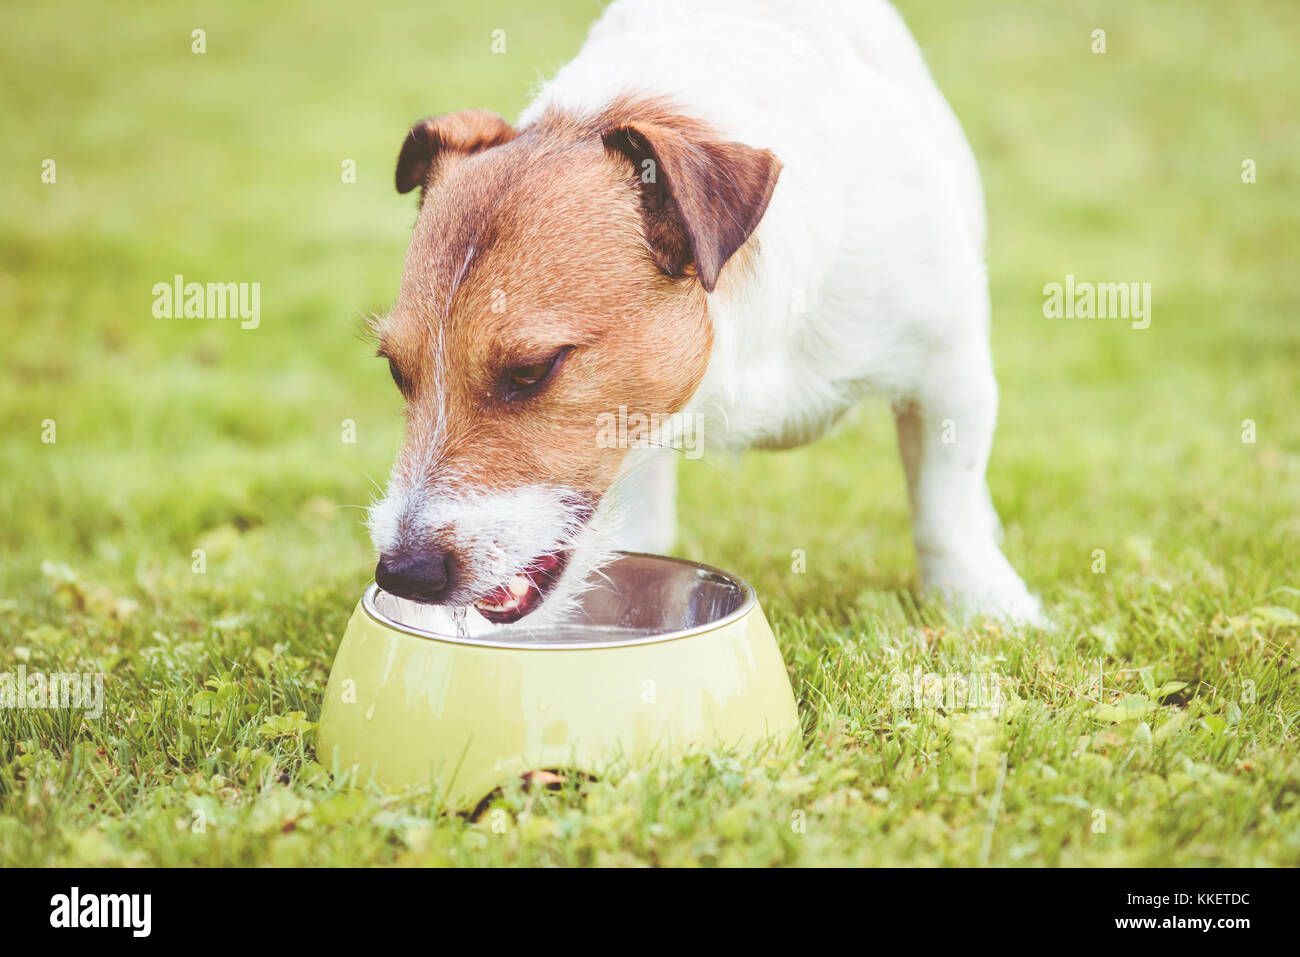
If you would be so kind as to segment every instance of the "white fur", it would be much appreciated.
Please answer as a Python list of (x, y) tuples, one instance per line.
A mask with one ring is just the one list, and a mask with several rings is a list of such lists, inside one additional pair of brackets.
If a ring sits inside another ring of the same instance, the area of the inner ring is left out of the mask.
[[(895, 11), (882, 0), (616, 0), (593, 27), (581, 52), (542, 88), (519, 122), (524, 126), (551, 105), (593, 114), (623, 92), (667, 96), (730, 139), (773, 151), (784, 164), (776, 190), (752, 241), (753, 269), (725, 268), (709, 303), (716, 338), (708, 371), (689, 409), (706, 421), (705, 435), (731, 447), (793, 445), (815, 438), (863, 394), (878, 393), (895, 402), (923, 586), (942, 592), (964, 609), (1041, 623), (1041, 608), (1000, 552), (984, 477), (996, 415), (997, 393), (988, 345), (989, 304), (984, 262), (985, 222), (978, 168), (958, 122), (928, 73), (916, 44)], [(623, 489), (634, 518), (622, 531), (633, 544), (660, 548), (672, 538), (670, 466), (658, 465)]]
[(528, 617), (529, 624), (542, 625), (565, 614), (588, 585), (588, 575), (609, 557), (609, 541), (601, 529), (605, 524), (601, 511), (585, 526), (581, 521), (581, 498), (560, 486), (532, 485), (504, 492), (473, 493), (449, 488), (408, 484), (395, 474), (385, 498), (373, 504), (367, 514), (372, 540), (380, 554), (392, 554), (433, 541), (455, 553), (459, 569), (456, 604), (467, 605), (530, 566), (539, 556), (562, 549), (570, 549), (568, 569), (540, 609)]

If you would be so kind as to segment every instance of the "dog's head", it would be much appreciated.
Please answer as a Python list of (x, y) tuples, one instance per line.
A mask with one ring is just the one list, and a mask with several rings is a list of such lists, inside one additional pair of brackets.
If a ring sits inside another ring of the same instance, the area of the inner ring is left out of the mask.
[(688, 402), (705, 373), (712, 337), (706, 301), (723, 267), (749, 238), (767, 206), (781, 166), (771, 153), (721, 139), (660, 103), (622, 101), (597, 116), (579, 117), (553, 112), (520, 131), (487, 111), (466, 111), (424, 121), (412, 128), (401, 149), (395, 177), (399, 193), (421, 188), (421, 203), (396, 305), (376, 326), (380, 349), (406, 402), (407, 433), (385, 497), (371, 511), (372, 536), (380, 555), (375, 578), (383, 588), (417, 601), (475, 606), (494, 622), (512, 621), (539, 607), (563, 577), (578, 574), (573, 557), (628, 450), (601, 438), (602, 415), (675, 414)]

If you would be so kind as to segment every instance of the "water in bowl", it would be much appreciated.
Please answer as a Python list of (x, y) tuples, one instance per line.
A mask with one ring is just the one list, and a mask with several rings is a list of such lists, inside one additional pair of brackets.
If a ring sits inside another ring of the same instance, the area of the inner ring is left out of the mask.
[(531, 617), (507, 626), (493, 624), (471, 608), (451, 608), (409, 602), (373, 587), (364, 596), (370, 611), (379, 619), (429, 637), (495, 646), (564, 647), (610, 645), (696, 632), (741, 613), (755, 597), (746, 583), (714, 568), (660, 556), (623, 554), (595, 573), (572, 610), (569, 620), (543, 626), (540, 618)]
[(580, 622), (565, 622), (545, 627), (530, 627), (526, 621), (511, 625), (497, 625), (488, 621), (471, 608), (464, 606), (453, 607), (419, 604), (378, 590), (373, 598), (376, 611), (404, 626), (436, 637), (453, 638), (462, 641), (489, 641), (495, 644), (509, 644), (523, 646), (566, 646), (596, 644), (614, 644), (645, 638), (659, 633), (656, 628)]

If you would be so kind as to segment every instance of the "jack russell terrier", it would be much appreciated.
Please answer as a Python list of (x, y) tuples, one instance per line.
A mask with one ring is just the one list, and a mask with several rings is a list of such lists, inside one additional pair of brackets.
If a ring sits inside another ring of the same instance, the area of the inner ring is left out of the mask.
[[(406, 406), (406, 437), (385, 495), (369, 512), (380, 587), (420, 603), (474, 608), (491, 623), (558, 621), (613, 549), (667, 552), (675, 537), (675, 440), (686, 421), (714, 447), (790, 447), (821, 436), (866, 393), (891, 400), (909, 492), (922, 589), (939, 593), (961, 612), (1042, 624), (1041, 606), (999, 550), (999, 523), (984, 482), (998, 402), (990, 351), (983, 195), (971, 148), (900, 17), (884, 0), (615, 0), (594, 25), (580, 53), (540, 90), (515, 127), (487, 110), (467, 110), (418, 122), (400, 147), (397, 191), (422, 190), (396, 305), (374, 328)], [(637, 442), (600, 442), (598, 423), (612, 413), (672, 424)]]

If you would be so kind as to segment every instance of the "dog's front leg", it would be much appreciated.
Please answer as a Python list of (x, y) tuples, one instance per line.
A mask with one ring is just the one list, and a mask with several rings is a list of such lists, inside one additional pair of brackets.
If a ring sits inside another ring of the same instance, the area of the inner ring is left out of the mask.
[(669, 552), (676, 540), (676, 476), (677, 454), (673, 449), (645, 448), (631, 450), (621, 476), (611, 493), (612, 545), (619, 549), (660, 554)]
[(997, 391), (990, 361), (982, 353), (974, 364), (967, 354), (960, 370), (949, 370), (951, 374), (933, 377), (925, 393), (895, 403), (894, 412), (912, 508), (913, 530), (922, 590), (941, 593), (959, 613), (984, 614), (1030, 624), (1046, 625), (1039, 600), (1031, 595), (998, 546), (1000, 527), (988, 494), (985, 477), (996, 417)]

